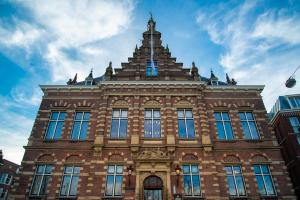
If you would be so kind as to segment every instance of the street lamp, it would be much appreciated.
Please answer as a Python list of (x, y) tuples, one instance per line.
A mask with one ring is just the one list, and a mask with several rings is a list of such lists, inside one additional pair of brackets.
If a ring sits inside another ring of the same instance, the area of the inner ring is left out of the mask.
[(134, 169), (131, 165), (128, 167), (127, 166), (127, 170), (129, 178), (128, 180), (129, 182), (129, 188), (131, 184), (131, 176)]
[(179, 179), (181, 171), (182, 170), (179, 165), (176, 165), (175, 170), (175, 172), (177, 176), (177, 187), (179, 184)]

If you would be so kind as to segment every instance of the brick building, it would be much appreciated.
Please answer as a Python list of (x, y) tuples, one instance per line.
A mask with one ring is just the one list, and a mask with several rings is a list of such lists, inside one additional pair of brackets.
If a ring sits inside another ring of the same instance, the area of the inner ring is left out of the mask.
[(271, 120), (270, 122), (272, 126), (278, 141), (281, 147), (282, 154), (286, 164), (289, 173), (293, 183), (295, 191), (297, 195), (298, 199), (300, 199), (300, 94), (280, 96), (273, 107), (270, 113)]
[(183, 68), (183, 64), (176, 62), (176, 58), (172, 57), (168, 47), (162, 46), (161, 33), (156, 30), (154, 20), (150, 18), (147, 29), (143, 34), (142, 46), (135, 48), (133, 55), (126, 63), (122, 63), (120, 68), (113, 68), (110, 62), (103, 76), (94, 78), (92, 71), (83, 82), (77, 82), (76, 76), (68, 81), (67, 85), (41, 85), (44, 94), (26, 149), (22, 164), (21, 175), (15, 185), (14, 199), (36, 199), (40, 198), (49, 199), (151, 199), (160, 200), (173, 199), (175, 194), (177, 199), (295, 199), (294, 191), (275, 136), (267, 122), (267, 114), (261, 96), (263, 86), (253, 85), (236, 85), (235, 81), (227, 76), (225, 82), (220, 81), (212, 72), (208, 79), (200, 75), (194, 62), (190, 68)]
[(8, 197), (11, 191), (12, 185), (14, 182), (15, 178), (17, 175), (19, 169), (19, 165), (3, 158), (2, 150), (0, 150), (0, 200), (6, 200)]

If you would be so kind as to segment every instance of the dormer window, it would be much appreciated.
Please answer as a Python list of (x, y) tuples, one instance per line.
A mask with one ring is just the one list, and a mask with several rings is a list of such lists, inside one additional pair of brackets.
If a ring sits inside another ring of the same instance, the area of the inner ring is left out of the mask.
[(218, 80), (211, 80), (211, 85), (218, 85)]
[(157, 62), (147, 62), (146, 69), (146, 76), (149, 77), (158, 76), (158, 71)]
[(92, 85), (93, 84), (93, 80), (86, 80), (85, 83), (85, 85)]

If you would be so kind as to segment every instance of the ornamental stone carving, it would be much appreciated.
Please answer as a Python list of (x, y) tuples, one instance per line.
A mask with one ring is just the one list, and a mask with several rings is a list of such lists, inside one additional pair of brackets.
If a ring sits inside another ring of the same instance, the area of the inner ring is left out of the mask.
[(145, 150), (144, 150), (139, 153), (137, 157), (138, 160), (151, 160), (164, 159), (162, 160), (166, 159), (170, 159), (170, 155), (169, 157), (168, 152), (164, 152), (159, 149), (153, 149), (147, 150), (149, 149)]

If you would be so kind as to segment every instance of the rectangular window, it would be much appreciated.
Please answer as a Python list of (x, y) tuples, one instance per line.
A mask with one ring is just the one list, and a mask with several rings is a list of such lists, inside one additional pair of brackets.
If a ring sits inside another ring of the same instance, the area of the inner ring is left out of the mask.
[(225, 166), (226, 175), (228, 188), (229, 188), (229, 192), (230, 196), (246, 196), (245, 187), (244, 181), (242, 173), (241, 168), (240, 166)]
[(270, 173), (269, 168), (267, 165), (254, 165), (254, 171), (256, 179), (257, 184), (259, 189), (259, 193), (263, 196), (275, 196), (276, 194), (272, 178)]
[(6, 200), (7, 194), (8, 191), (6, 189), (2, 188), (0, 188), (0, 200)]
[(255, 120), (253, 114), (254, 113), (248, 112), (239, 112), (240, 119), (245, 139), (258, 139), (260, 138), (259, 135)]
[(198, 165), (184, 165), (182, 166), (183, 170), (183, 175), (184, 191), (184, 195), (187, 196), (200, 196), (201, 194), (201, 189), (200, 176), (199, 172)]
[(297, 136), (298, 143), (300, 144), (300, 125), (299, 121), (297, 117), (289, 117), (289, 120), (291, 125), (293, 129), (293, 131)]
[(71, 137), (72, 140), (85, 140), (87, 135), (88, 129), (88, 125), (90, 117), (90, 112), (86, 112), (80, 111), (81, 112), (76, 112), (75, 115), (73, 127)]
[(192, 111), (191, 109), (179, 109), (178, 111), (177, 109), (178, 121), (178, 130), (179, 138), (183, 138), (190, 139), (195, 138), (195, 134), (194, 121)]
[(231, 122), (228, 112), (215, 112), (214, 115), (216, 122), (217, 127), (218, 139), (227, 140), (232, 140), (234, 138), (234, 134), (233, 134)]
[(45, 195), (46, 193), (48, 184), (50, 180), (52, 174), (53, 166), (51, 165), (38, 165), (36, 169), (32, 184), (30, 194), (34, 196), (36, 196)]
[(158, 76), (158, 71), (157, 62), (147, 62), (146, 71), (146, 76), (149, 77), (154, 76)]
[(160, 123), (161, 125), (160, 118), (160, 110), (154, 109), (147, 109), (146, 111), (145, 109), (144, 124), (144, 137), (149, 138), (160, 138), (161, 134), (161, 130)]
[(123, 166), (121, 165), (109, 165), (107, 169), (106, 186), (106, 190), (105, 195), (108, 196), (121, 196), (122, 194), (122, 188), (123, 170)]
[(6, 173), (2, 173), (0, 178), (0, 182), (1, 184), (10, 185), (12, 180), (12, 176), (10, 174)]
[(56, 112), (52, 112), (51, 115), (47, 130), (46, 132), (45, 139), (48, 140), (60, 139), (62, 134), (62, 130), (64, 123), (66, 113), (61, 111), (54, 111)]
[(67, 197), (77, 196), (77, 187), (79, 180), (80, 171), (80, 167), (76, 166), (65, 166), (63, 176), (63, 178), (60, 190), (60, 196)]
[(114, 109), (112, 115), (112, 120), (110, 137), (113, 138), (125, 138), (127, 135), (128, 117), (128, 111), (125, 109)]

